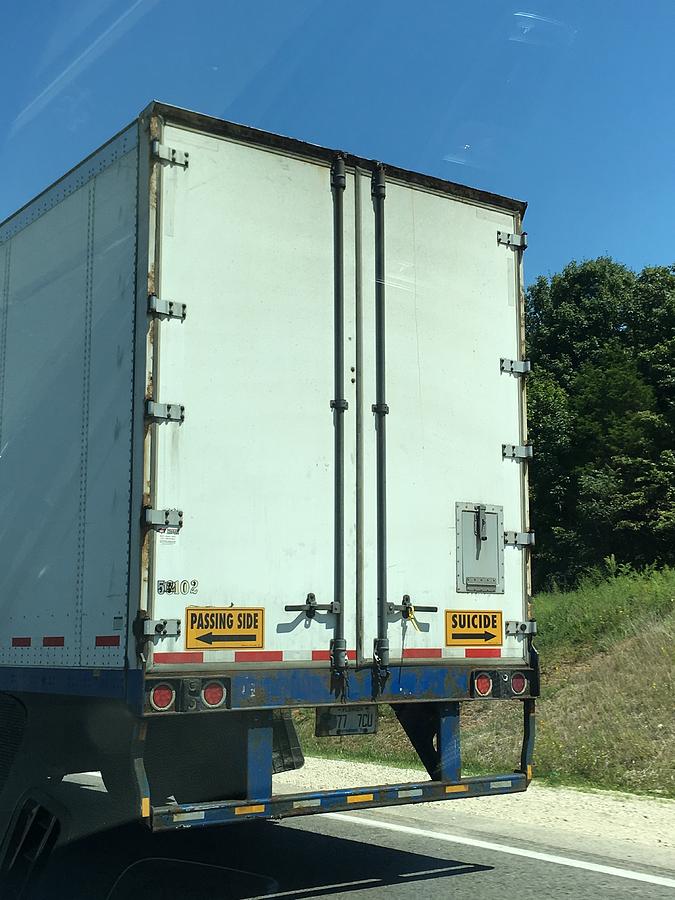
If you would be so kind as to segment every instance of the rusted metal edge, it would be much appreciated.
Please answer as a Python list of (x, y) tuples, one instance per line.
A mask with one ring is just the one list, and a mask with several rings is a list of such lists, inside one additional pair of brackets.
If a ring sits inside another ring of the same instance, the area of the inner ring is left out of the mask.
[[(325, 147), (220, 119), (154, 100), (147, 108), (144, 114), (160, 115), (167, 123), (182, 125), (200, 131), (266, 147), (272, 149), (322, 161), (330, 165), (338, 152), (342, 153), (347, 167), (359, 167), (370, 172), (375, 164), (373, 160)], [(502, 209), (523, 216), (527, 207), (526, 202), (452, 182), (436, 177), (385, 164), (388, 180), (395, 180), (462, 199)]]

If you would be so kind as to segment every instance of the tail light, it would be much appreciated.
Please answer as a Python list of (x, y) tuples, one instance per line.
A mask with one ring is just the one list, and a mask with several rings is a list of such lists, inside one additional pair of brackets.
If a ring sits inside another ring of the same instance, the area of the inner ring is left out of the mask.
[(488, 673), (482, 672), (475, 676), (474, 683), (475, 693), (482, 697), (488, 697), (492, 692), (493, 684), (491, 676)]
[(527, 687), (527, 680), (524, 674), (517, 672), (511, 676), (511, 689), (513, 693), (519, 695), (524, 693)]
[(224, 685), (221, 681), (216, 680), (212, 680), (204, 683), (201, 692), (201, 699), (204, 705), (210, 708), (216, 708), (222, 706), (226, 698), (226, 693)]
[(176, 693), (172, 685), (168, 683), (160, 682), (152, 687), (149, 695), (150, 703), (153, 709), (157, 711), (165, 711), (171, 708), (175, 704)]

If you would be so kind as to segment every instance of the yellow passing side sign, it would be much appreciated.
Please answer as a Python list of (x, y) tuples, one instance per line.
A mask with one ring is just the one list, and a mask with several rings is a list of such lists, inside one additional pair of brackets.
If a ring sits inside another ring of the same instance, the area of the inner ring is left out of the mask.
[(210, 607), (204, 608), (188, 607), (185, 612), (185, 649), (225, 649), (262, 648), (264, 644), (264, 608), (222, 608)]
[(450, 647), (501, 646), (503, 642), (502, 611), (446, 610), (445, 615), (446, 645)]

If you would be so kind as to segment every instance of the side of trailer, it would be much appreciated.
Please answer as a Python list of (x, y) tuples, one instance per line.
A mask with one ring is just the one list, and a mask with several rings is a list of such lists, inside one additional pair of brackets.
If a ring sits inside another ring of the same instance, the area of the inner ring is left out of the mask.
[[(129, 528), (132, 500), (131, 482), (137, 240), (138, 127), (135, 123), (0, 227), (0, 515), (2, 640), (0, 644), (0, 684), (1, 688), (83, 694), (113, 691), (124, 697), (129, 587)], [(93, 674), (118, 672), (116, 689), (110, 677)]]

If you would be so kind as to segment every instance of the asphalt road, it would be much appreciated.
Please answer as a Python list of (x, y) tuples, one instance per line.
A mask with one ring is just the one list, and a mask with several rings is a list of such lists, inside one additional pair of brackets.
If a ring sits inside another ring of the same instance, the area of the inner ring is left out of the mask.
[[(55, 852), (46, 871), (29, 896), (31, 900), (236, 900), (259, 898), (350, 898), (354, 900), (415, 900), (448, 897), (458, 900), (573, 898), (588, 900), (595, 898), (675, 898), (675, 873), (655, 865), (622, 863), (620, 847), (603, 855), (586, 852), (582, 843), (574, 852), (547, 844), (545, 834), (535, 841), (511, 837), (507, 821), (495, 822), (494, 834), (475, 833), (453, 814), (448, 803), (448, 813), (420, 806), (298, 818), (280, 823), (254, 822), (212, 829), (196, 829), (153, 835), (138, 824), (105, 828), (102, 821), (96, 835), (77, 840)], [(91, 803), (97, 790), (91, 783), (83, 801)], [(69, 790), (82, 792), (82, 786), (74, 785)]]

